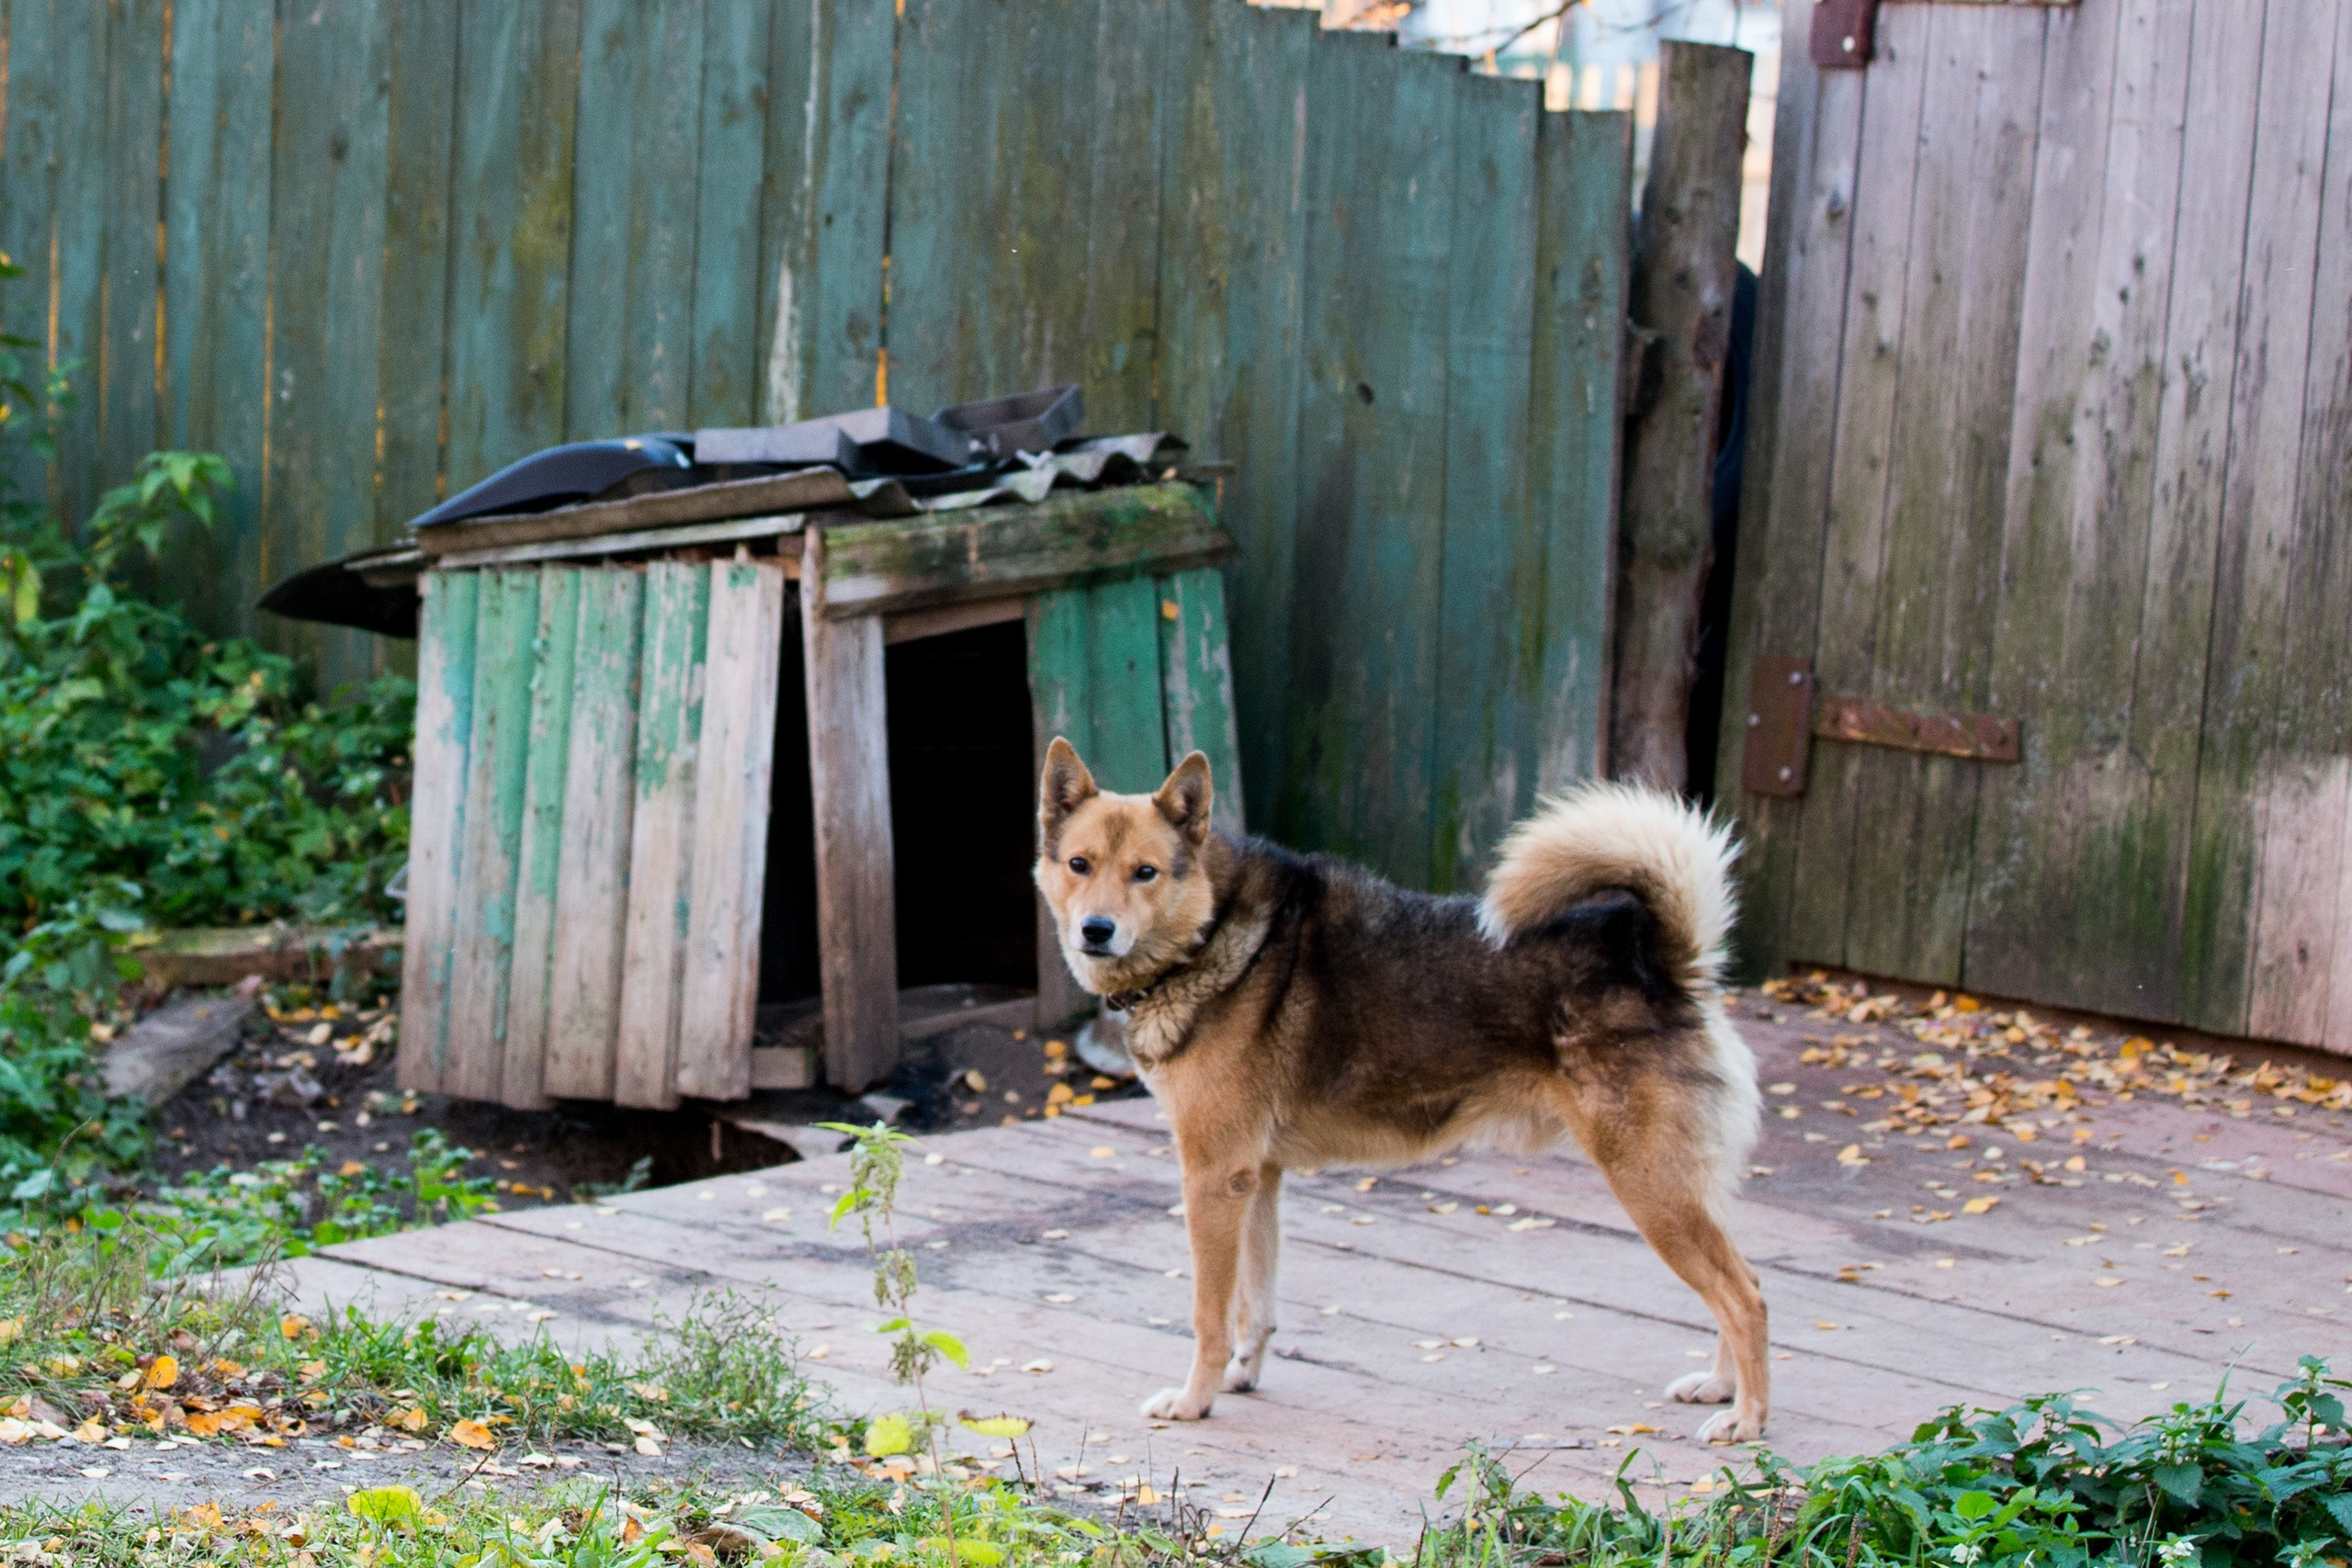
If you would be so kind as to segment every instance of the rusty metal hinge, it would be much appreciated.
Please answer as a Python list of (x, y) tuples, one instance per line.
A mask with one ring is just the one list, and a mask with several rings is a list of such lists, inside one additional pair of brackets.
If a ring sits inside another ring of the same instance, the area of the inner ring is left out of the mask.
[(1748, 793), (1791, 798), (1803, 795), (1813, 739), (1857, 743), (1990, 763), (2015, 764), (2021, 761), (2021, 728), (2018, 719), (1974, 713), (1902, 710), (1865, 698), (1821, 696), (1806, 661), (1780, 656), (1759, 656), (1753, 666), (1741, 780)]
[(1820, 69), (1861, 68), (1873, 58), (1875, 25), (1879, 0), (1815, 0), (1807, 49), (1812, 64)]

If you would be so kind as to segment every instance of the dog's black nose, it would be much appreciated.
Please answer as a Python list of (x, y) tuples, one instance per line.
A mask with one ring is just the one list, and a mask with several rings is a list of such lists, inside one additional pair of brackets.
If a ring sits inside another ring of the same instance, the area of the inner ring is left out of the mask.
[(1113, 919), (1098, 916), (1084, 919), (1080, 923), (1080, 931), (1083, 942), (1091, 949), (1106, 948), (1116, 933), (1116, 925)]

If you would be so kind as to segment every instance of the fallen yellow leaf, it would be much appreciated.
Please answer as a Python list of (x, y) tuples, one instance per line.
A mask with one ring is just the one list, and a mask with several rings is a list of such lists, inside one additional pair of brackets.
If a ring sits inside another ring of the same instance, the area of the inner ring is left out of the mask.
[(495, 1437), (487, 1427), (480, 1422), (469, 1419), (456, 1422), (446, 1435), (450, 1441), (469, 1449), (485, 1451), (494, 1450), (496, 1446)]
[(311, 1326), (310, 1320), (301, 1314), (289, 1313), (281, 1317), (279, 1326), (283, 1337), (291, 1340), (300, 1337)]
[(420, 1405), (392, 1411), (386, 1418), (386, 1424), (411, 1432), (419, 1432), (425, 1428), (427, 1422), (426, 1413)]
[(158, 1355), (147, 1370), (144, 1381), (149, 1388), (168, 1390), (177, 1382), (179, 1368), (175, 1358), (168, 1354)]
[(1654, 1427), (1641, 1422), (1616, 1426), (1606, 1428), (1611, 1434), (1628, 1435), (1654, 1433), (1658, 1429)]
[(1980, 1214), (1989, 1212), (2001, 1201), (1998, 1196), (1988, 1195), (1973, 1198), (1962, 1204), (1962, 1213), (1969, 1214)]

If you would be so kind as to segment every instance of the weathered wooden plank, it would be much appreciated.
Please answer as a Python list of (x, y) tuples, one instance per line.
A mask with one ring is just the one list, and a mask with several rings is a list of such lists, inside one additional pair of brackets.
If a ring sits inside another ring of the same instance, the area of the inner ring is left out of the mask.
[(604, 535), (481, 549), (451, 550), (438, 557), (436, 564), (446, 569), (570, 559), (614, 558), (652, 552), (672, 553), (692, 547), (773, 539), (789, 571), (797, 572), (798, 561), (797, 539), (779, 536), (796, 535), (805, 524), (803, 513), (788, 513)]
[(458, 132), (453, 157), (451, 231), (455, 268), (448, 294), (450, 328), (445, 470), (452, 492), (523, 457), (563, 439), (574, 141), (582, 44), (580, 0), (512, 0), (463, 10), (458, 44)]
[[(2292, 546), (2304, 429), (2305, 373), (2310, 355), (2329, 99), (2337, 62), (2311, 40), (2335, 37), (2338, 0), (2275, 0), (2266, 13), (2229, 417), (2188, 902), (2197, 990), (2186, 998), (2188, 1022), (2233, 1034), (2256, 1027), (2253, 1001), (2267, 952), (2262, 928), (2291, 927), (2294, 891), (2259, 874), (2271, 831), (2301, 837), (2300, 806), (2319, 788), (2280, 720), (2301, 698), (2284, 682)], [(2266, 997), (2262, 1021), (2278, 1016)]]
[[(1329, 33), (1309, 51), (1306, 270), (1290, 732), (1273, 823), (1285, 840), (1359, 856), (1410, 886), (1429, 878), (1429, 767), (1435, 699), (1436, 624), (1427, 610), (1439, 600), (1452, 210), (1452, 62), (1396, 50), (1387, 36)], [(1383, 309), (1364, 310), (1358, 292), (1363, 276), (1382, 278)]]
[[(11, 62), (43, 61), (45, 69), (31, 72), (17, 65), (0, 115), (6, 135), (0, 142), (0, 183), (7, 197), (0, 205), (0, 249), (24, 275), (6, 284), (0, 312), (9, 330), (42, 344), (44, 364), (51, 343), (47, 310), (51, 275), (50, 244), (57, 189), (55, 167), (68, 95), (89, 85), (69, 80), (60, 55), (53, 5), (19, 4), (12, 6), (8, 17)], [(13, 494), (37, 505), (51, 506), (51, 466), (25, 443), (11, 442), (1, 458)]]
[[(167, 567), (202, 623), (218, 631), (245, 633), (255, 628), (251, 602), (261, 581), (261, 467), (266, 413), (267, 254), (270, 211), (274, 6), (269, 0), (186, 0), (172, 6), (172, 65), (164, 210), (164, 365), (167, 388), (161, 438), (182, 449), (213, 450), (229, 463), (235, 483), (220, 502), (210, 536), (183, 540)], [(10, 86), (11, 103), (33, 83), (20, 73)]]
[(798, 100), (773, 100), (769, 73), (771, 8), (716, 3), (706, 7), (703, 28), (693, 250), (693, 285), (684, 418), (695, 428), (757, 423), (764, 351), (758, 332), (763, 299), (773, 288), (761, 268), (763, 177), (769, 106), (775, 101), (780, 118), (798, 119), (805, 132), (808, 118)]
[[(1042, 777), (1045, 756), (1054, 738), (1068, 739), (1074, 747), (1090, 745), (1092, 733), (1091, 661), (1089, 656), (1090, 619), (1087, 590), (1065, 588), (1038, 593), (1029, 598), (1027, 616), (1028, 674), (1032, 704), (1035, 772)], [(1051, 913), (1041, 894), (1036, 903), (1038, 931), (1037, 1018), (1040, 1027), (1050, 1028), (1093, 1007), (1092, 999), (1077, 985), (1063, 957)]]
[(829, 617), (869, 615), (1081, 584), (1142, 570), (1175, 570), (1215, 562), (1233, 547), (1201, 491), (1181, 482), (1053, 495), (1038, 504), (978, 508), (967, 513), (826, 527), (824, 605)]
[(382, 278), (380, 379), (383, 448), (376, 536), (388, 538), (446, 495), (443, 417), (452, 209), (451, 167), (457, 120), (458, 15), (456, 7), (397, 6), (391, 8), (384, 228), (387, 254), (398, 259)]
[[(2165, 327), (2173, 278), (2193, 6), (2189, 0), (2138, 0), (2051, 17), (2010, 449), (2004, 551), (1990, 705), (2022, 717), (2029, 741), (2022, 767), (1983, 776), (1964, 973), (1967, 984), (1996, 994), (2066, 998), (2142, 1016), (2159, 1016), (2177, 936), (2180, 840), (2143, 832), (2157, 781), (2132, 743), (2131, 672), (2146, 601)], [(2064, 922), (2043, 918), (2056, 907), (2074, 911)]]
[(55, 5), (48, 23), (52, 47), (51, 57), (61, 82), (50, 168), (51, 224), (46, 236), (48, 336), (52, 364), (74, 367), (74, 400), (61, 410), (56, 423), (59, 457), (51, 469), (50, 498), (54, 513), (70, 527), (79, 527), (105, 487), (130, 479), (129, 472), (107, 473), (102, 459), (105, 362), (107, 157), (109, 147), (113, 6)]
[(1207, 0), (1181, 0), (1170, 6), (1162, 107), (1164, 156), (1159, 278), (1159, 421), (1193, 442), (1196, 452), (1235, 463), (1234, 476), (1221, 487), (1218, 512), (1238, 544), (1226, 572), (1246, 795), (1268, 824), (1277, 794), (1287, 694), (1295, 534), (1307, 55), (1317, 28), (1311, 14)]
[(1712, 485), (1734, 289), (1750, 55), (1724, 46), (1674, 41), (1661, 44), (1658, 107), (1631, 279), (1630, 320), (1637, 329), (1656, 334), (1658, 376), (1654, 401), (1648, 387), (1628, 427), (1612, 676), (1611, 762), (1612, 773), (1679, 791), (1687, 772), (1687, 731), (1702, 602), (1712, 550)]
[(1138, 428), (1150, 421), (1159, 177), (1155, 131), (1166, 6), (1120, 6), (1099, 0), (1016, 0), (982, 11), (952, 0), (911, 0), (899, 24), (899, 130), (891, 178), (890, 335), (894, 397), (919, 408), (1073, 379), (1085, 387), (1091, 419), (1107, 428)]
[(759, 396), (762, 417), (778, 423), (877, 400), (888, 208), (874, 194), (889, 188), (895, 22), (892, 9), (858, 0), (812, 0), (775, 11), (770, 31), (771, 112), (766, 116), (759, 332), (765, 374)]
[(741, 559), (712, 566), (704, 716), (695, 767), (696, 800), (679, 1034), (678, 1087), (682, 1094), (723, 1100), (749, 1094), (767, 839), (786, 578), (781, 561)]
[[(2352, 536), (2352, 89), (2340, 62), (2330, 100), (2326, 176), (2316, 277), (2312, 364), (2306, 377), (2304, 444), (2298, 502), (2298, 536), (2287, 684), (2303, 702), (2299, 739), (2305, 750), (2340, 759), (2352, 757), (2352, 637), (2338, 607), (2352, 600), (2352, 555), (2341, 543)], [(2343, 931), (2352, 907), (2352, 764), (2338, 761), (2335, 769), (2347, 816), (2341, 819), (2338, 881), (2326, 903), (2333, 916), (2315, 935), (2327, 953), (2327, 972), (2307, 982), (2327, 1000), (2309, 1036), (2337, 1054), (2352, 1055), (2352, 941)], [(2335, 53), (2339, 62), (2352, 47), (2352, 6), (2340, 9)]]
[(1430, 881), (1438, 892), (1467, 889), (1479, 882), (1486, 858), (1526, 803), (1532, 782), (1519, 775), (1523, 729), (1538, 717), (1532, 683), (1523, 677), (1540, 659), (1545, 604), (1545, 538), (1530, 514), (1525, 457), (1531, 434), (1529, 332), (1537, 273), (1536, 121), (1542, 111), (1542, 90), (1520, 80), (1464, 73), (1454, 79), (1453, 197), (1442, 526), (1430, 787)]
[(646, 569), (629, 864), (614, 1095), (616, 1103), (669, 1110), (678, 1102), (678, 1033), (695, 825), (696, 764), (702, 724), (710, 568), (695, 562), (656, 561)]
[(522, 826), (517, 859), (514, 934), (509, 987), (508, 1024), (500, 1071), (500, 1100), (515, 1109), (544, 1108), (551, 1104), (546, 1086), (559, 931), (569, 942), (576, 915), (561, 900), (560, 870), (567, 835), (565, 818), (582, 612), (582, 573), (575, 568), (541, 569), (536, 629), (530, 646), (531, 692)]
[(1157, 581), (1166, 760), (1170, 767), (1196, 749), (1209, 759), (1213, 786), (1212, 826), (1238, 837), (1245, 827), (1244, 793), (1223, 580), (1215, 570), (1200, 569)]
[[(1856, 693), (1871, 689), (1875, 611), (1880, 593), (1890, 449), (1901, 368), (1907, 361), (1902, 333), (1914, 188), (1920, 157), (1922, 112), (1928, 72), (1930, 6), (1883, 9), (1879, 20), (1880, 58), (1866, 71), (1860, 118), (1867, 127), (1853, 175), (1835, 421), (1828, 432), (1826, 473), (1816, 482), (1801, 468), (1780, 479), (1792, 509), (1802, 508), (1812, 482), (1822, 483), (1826, 509), (1817, 567), (1797, 569), (1819, 573), (1815, 615), (1805, 633), (1815, 639), (1814, 670), (1824, 689)], [(1857, 824), (1855, 790), (1863, 756), (1858, 749), (1818, 749), (1810, 790), (1803, 799), (1786, 920), (1786, 957), (1843, 963)], [(1792, 438), (1822, 433), (1808, 422), (1782, 434), (1774, 444), (1784, 453)], [(1776, 549), (1802, 550), (1803, 536)], [(1805, 351), (1784, 338), (1783, 354)]]
[(831, 468), (816, 468), (771, 477), (735, 480), (601, 502), (584, 502), (536, 513), (486, 516), (418, 530), (418, 547), (429, 558), (563, 539), (588, 538), (707, 520), (775, 515), (849, 503), (854, 499), (845, 480)]
[(688, 416), (695, 262), (697, 171), (705, 51), (703, 0), (583, 0), (568, 310), (569, 342), (594, 350), (566, 355), (565, 422), (569, 439), (584, 439), (683, 426)]
[(634, 807), (639, 671), (647, 573), (639, 568), (607, 567), (585, 572), (580, 596), (573, 681), (573, 711), (566, 771), (558, 887), (566, 926), (551, 964), (549, 1025), (543, 1076), (546, 1093), (558, 1097), (610, 1100), (614, 1090), (627, 931)]
[(508, 1031), (519, 864), (526, 795), (534, 665), (532, 650), (538, 628), (538, 573), (525, 570), (487, 573), (479, 592), (471, 730), (465, 775), (466, 795), (454, 926), (445, 1091), (465, 1099), (500, 1099), (504, 1081), (503, 1059)]
[[(249, 594), (286, 572), (368, 547), (379, 540), (377, 493), (379, 376), (386, 248), (384, 194), (389, 155), (390, 9), (379, 0), (363, 0), (288, 17), (278, 30), (277, 96), (281, 107), (273, 137), (272, 399), (260, 581), (239, 586)], [(322, 690), (371, 676), (379, 663), (381, 640), (365, 632), (273, 620), (273, 640), (311, 654)]]
[(2254, 161), (2256, 100), (2262, 69), (2262, 42), (2235, 8), (2199, 0), (2191, 22), (2185, 118), (2208, 149), (2184, 164), (2171, 244), (2171, 276), (2161, 362), (2165, 371), (2155, 430), (2151, 532), (2138, 652), (2132, 673), (2130, 751), (2147, 766), (2147, 801), (2140, 826), (2142, 874), (2159, 950), (2174, 956), (2133, 977), (2146, 987), (2146, 1016), (2194, 1017), (2206, 980), (2208, 919), (2198, 904), (2193, 843), (2223, 491), (2228, 461), (2232, 383)]
[(1848, 353), (1844, 340), (1857, 169), (1860, 147), (1865, 73), (1816, 70), (1802, 50), (1783, 51), (1776, 111), (1770, 222), (1761, 277), (1716, 795), (1737, 814), (1746, 849), (1737, 867), (1745, 909), (1737, 934), (1741, 967), (1752, 976), (1777, 972), (1792, 952), (1789, 913), (1805, 803), (1745, 795), (1737, 783), (1751, 702), (1747, 685), (1758, 655), (1812, 660), (1823, 593), (1823, 541), (1829, 515), (1833, 436), (1840, 413), (1838, 377)]
[(1614, 112), (1560, 112), (1540, 116), (1535, 147), (1536, 226), (1527, 460), (1527, 518), (1540, 549), (1543, 599), (1532, 659), (1524, 641), (1518, 679), (1524, 713), (1518, 733), (1518, 810), (1524, 810), (1534, 794), (1555, 792), (1606, 771), (1607, 676), (1619, 500), (1625, 309), (1629, 285), (1633, 117)]
[(888, 1076), (898, 1061), (897, 955), (882, 620), (877, 615), (834, 620), (824, 614), (824, 563), (831, 538), (823, 529), (811, 534), (802, 582), (801, 620), (814, 816), (820, 953), (828, 1082), (854, 1092)]
[(95, 184), (63, 187), (75, 206), (97, 208), (103, 214), (103, 249), (89, 258), (98, 274), (86, 283), (67, 274), (61, 280), (68, 290), (95, 287), (97, 299), (96, 353), (82, 372), (82, 397), (96, 405), (96, 442), (69, 470), (68, 484), (111, 486), (131, 479), (140, 457), (153, 449), (159, 431), (158, 416), (161, 192), (167, 7), (164, 0), (115, 0), (104, 32), (107, 59), (103, 141), (90, 173), (101, 175)]
[[(1904, 376), (1889, 449), (1883, 572), (1872, 635), (1871, 695), (1899, 708), (1985, 709), (1993, 657), (1991, 625), (1980, 607), (1996, 602), (2001, 569), (2001, 513), (2014, 393), (2047, 13), (2036, 8), (1931, 10), (1925, 121), (1937, 130), (1921, 151), (1905, 294)], [(1951, 985), (1960, 979), (1981, 764), (1866, 747), (1854, 772), (1858, 818), (1845, 952), (1848, 963), (1869, 971)]]
[(448, 1018), (474, 694), (481, 575), (427, 573), (421, 581), (417, 726), (413, 755), (415, 784), (411, 805), (411, 847), (403, 949), (399, 1082), (405, 1090), (439, 1093), (451, 1079)]
[(1086, 591), (1088, 724), (1085, 738), (1072, 737), (1102, 789), (1128, 794), (1157, 791), (1171, 767), (1162, 711), (1163, 685), (1160, 663), (1160, 602), (1154, 580), (1140, 577), (1100, 584)]
[[(2324, 93), (2301, 87), (2301, 117), (2289, 130), (2304, 163), (2296, 183), (2317, 197), (2319, 224), (2309, 293), (2312, 302), (2304, 372), (2267, 388), (2265, 398), (2293, 408), (2299, 423), (2298, 467), (2290, 518), (2277, 545), (2278, 582), (2255, 597), (2257, 605), (2280, 601), (2268, 749), (2256, 809), (2262, 829), (2246, 1032), (2352, 1052), (2352, 1038), (2338, 1019), (2352, 1019), (2352, 1003), (2334, 995), (2336, 977), (2352, 974), (2344, 934), (2346, 850), (2352, 843), (2352, 642), (2344, 611), (2352, 569), (2346, 525), (2352, 522), (2352, 71), (2342, 56), (2352, 44), (2352, 6), (2335, 7), (2332, 85)], [(2301, 244), (2300, 211), (2279, 238), (2288, 247)], [(2324, 9), (2289, 15), (2315, 29), (2326, 20)]]

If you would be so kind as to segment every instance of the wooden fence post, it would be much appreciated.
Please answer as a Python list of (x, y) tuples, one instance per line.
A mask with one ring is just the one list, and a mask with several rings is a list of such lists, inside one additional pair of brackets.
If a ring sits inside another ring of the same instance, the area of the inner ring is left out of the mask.
[(1630, 412), (1626, 438), (1610, 755), (1611, 774), (1679, 790), (1687, 783), (1686, 728), (1701, 603), (1710, 564), (1712, 476), (1735, 283), (1746, 121), (1752, 56), (1737, 49), (1671, 40), (1662, 45), (1657, 120), (1643, 198), (1631, 287), (1631, 325), (1648, 336), (1646, 354), (1630, 367), (1639, 400)]

